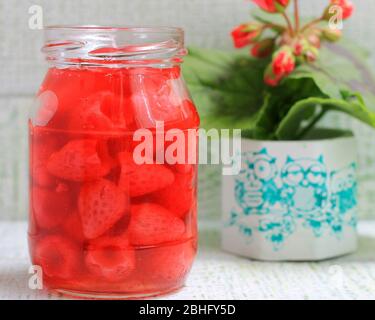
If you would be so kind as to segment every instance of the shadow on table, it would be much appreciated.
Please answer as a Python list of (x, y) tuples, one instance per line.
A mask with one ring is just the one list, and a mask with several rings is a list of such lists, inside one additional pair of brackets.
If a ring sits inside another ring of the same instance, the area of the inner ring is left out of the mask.
[(338, 259), (341, 262), (347, 262), (354, 263), (352, 262), (369, 263), (375, 263), (375, 238), (371, 237), (364, 236), (360, 236), (359, 239), (358, 248), (357, 252), (353, 253), (353, 254), (342, 257)]

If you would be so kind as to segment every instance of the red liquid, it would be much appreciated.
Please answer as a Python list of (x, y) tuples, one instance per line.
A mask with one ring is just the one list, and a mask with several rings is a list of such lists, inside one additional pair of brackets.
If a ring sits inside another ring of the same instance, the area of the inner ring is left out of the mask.
[(194, 105), (189, 99), (177, 68), (169, 69), (101, 69), (50, 69), (40, 91), (41, 103), (30, 122), (30, 206), (29, 245), (33, 264), (42, 266), (44, 285), (50, 289), (77, 296), (106, 298), (113, 297), (124, 298), (162, 294), (182, 287), (195, 257), (197, 236), (196, 217), (196, 190), (197, 166), (188, 164), (135, 164), (132, 158), (133, 151), (139, 142), (133, 142), (133, 132), (140, 128), (155, 129), (155, 121), (165, 121), (165, 128), (181, 128), (187, 138), (189, 128), (198, 128), (199, 120)]

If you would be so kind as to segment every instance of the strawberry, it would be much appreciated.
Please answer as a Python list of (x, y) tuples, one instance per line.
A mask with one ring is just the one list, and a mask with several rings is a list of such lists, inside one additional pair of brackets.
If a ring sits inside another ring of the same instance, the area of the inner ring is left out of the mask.
[(195, 187), (195, 170), (193, 170), (186, 174), (176, 173), (174, 182), (168, 187), (153, 194), (152, 199), (157, 203), (163, 206), (167, 209), (172, 212), (181, 219), (185, 217), (187, 213), (191, 210), (194, 202), (196, 188)]
[(34, 259), (33, 263), (41, 266), (44, 273), (48, 276), (64, 279), (68, 279), (74, 277), (79, 269), (80, 263), (80, 249), (75, 243), (66, 238), (59, 235), (48, 235), (36, 243)]
[[(103, 101), (101, 106), (101, 110), (111, 121), (113, 125), (116, 129), (122, 129), (122, 130), (131, 128), (133, 126), (134, 128), (134, 121), (133, 109), (131, 103), (130, 97), (124, 94), (114, 95), (112, 92), (112, 96), (108, 97)], [(121, 89), (120, 94), (123, 89)]]
[(100, 249), (114, 247), (120, 249), (126, 249), (130, 248), (130, 246), (127, 232), (123, 231), (122, 233), (118, 233), (110, 232), (109, 233), (105, 235), (89, 241), (88, 249)]
[(144, 164), (138, 165), (135, 163), (131, 154), (125, 152), (119, 154), (119, 160), (121, 164), (121, 172), (119, 180), (119, 187), (126, 192), (129, 192), (131, 197), (136, 197), (145, 195), (167, 187), (173, 183), (174, 179), (174, 175), (172, 171), (164, 165), (158, 164)]
[(32, 208), (34, 215), (36, 221), (39, 227), (47, 229), (53, 228), (61, 224), (64, 220), (69, 214), (72, 208), (73, 202), (71, 193), (67, 186), (63, 184), (59, 184), (54, 191), (37, 187), (32, 188), (31, 200)]
[(131, 248), (126, 234), (124, 234), (117, 236), (104, 236), (91, 241), (90, 242), (87, 253), (85, 257), (85, 262), (90, 272), (109, 281), (120, 281), (128, 277), (135, 268), (135, 254), (134, 249)]
[(160, 143), (156, 145), (156, 157), (163, 158), (167, 164), (169, 164), (174, 167), (177, 171), (182, 173), (190, 171), (192, 166), (198, 163), (198, 130), (189, 129), (189, 131), (183, 131), (179, 129), (166, 129), (166, 133), (164, 137), (165, 143), (160, 146)]
[[(72, 107), (77, 105), (80, 89), (80, 77), (77, 72), (75, 72), (71, 69), (50, 68), (47, 73), (44, 80), (42, 87), (40, 89), (39, 95), (44, 95), (45, 92), (52, 92), (57, 99), (58, 104), (56, 112), (53, 117), (48, 123), (48, 128), (62, 128), (64, 124), (65, 117), (67, 110)], [(68, 77), (70, 81), (65, 81)]]
[[(111, 91), (101, 91), (103, 92), (96, 93), (82, 100), (82, 103), (78, 106), (78, 110), (72, 110), (72, 114), (70, 115), (69, 130), (100, 132), (108, 133), (120, 129), (126, 129), (131, 123), (129, 119), (133, 119), (133, 117), (129, 117), (129, 113), (131, 108), (127, 97), (115, 96)], [(126, 113), (128, 117), (124, 117)]]
[(32, 127), (30, 124), (30, 128), (31, 134), (30, 133), (31, 145), (31, 150), (35, 158), (39, 160), (44, 160), (48, 159), (50, 155), (54, 152), (59, 149), (59, 140), (57, 136), (48, 132), (48, 131), (36, 127)]
[(81, 220), (78, 211), (74, 210), (73, 209), (66, 218), (63, 224), (63, 230), (66, 236), (75, 241), (82, 244), (85, 239), (83, 232), (83, 230)]
[(82, 187), (79, 195), (78, 204), (79, 213), (81, 217), (83, 232), (86, 238), (91, 239), (99, 237), (114, 225), (118, 221), (122, 218), (126, 211), (128, 202), (125, 195), (116, 185), (109, 181), (104, 179), (93, 182), (87, 183)]
[(182, 220), (166, 209), (159, 205), (151, 203), (144, 203), (146, 204), (133, 205), (131, 209), (131, 217), (128, 230), (129, 234), (130, 244), (137, 246), (149, 246), (167, 242), (176, 241), (183, 238), (185, 231), (185, 225)]
[(193, 168), (194, 170), (194, 165), (192, 164), (176, 164), (174, 165), (173, 166), (174, 170), (178, 172), (178, 173), (185, 174), (192, 172)]
[(113, 281), (114, 282), (123, 280), (129, 276), (135, 267), (135, 257), (134, 250), (129, 247), (128, 249), (121, 249), (114, 247), (106, 247), (99, 249), (89, 250), (85, 258), (85, 262), (90, 272), (109, 281)]
[(131, 102), (132, 104), (136, 122), (139, 128), (155, 128), (157, 121), (164, 121), (167, 123), (175, 123), (189, 119), (191, 111), (185, 103), (189, 98), (188, 94), (181, 80), (178, 79), (178, 73), (173, 71), (168, 74), (168, 70), (163, 72), (150, 72), (143, 74), (132, 74), (130, 78), (132, 89)]
[(169, 286), (176, 286), (183, 283), (192, 265), (196, 252), (196, 246), (190, 241), (182, 244), (169, 246), (157, 247), (150, 249), (137, 251), (137, 268), (142, 275), (142, 279), (145, 284), (152, 284), (156, 287)]
[(78, 182), (95, 180), (108, 174), (111, 168), (111, 164), (106, 151), (101, 148), (101, 144), (96, 140), (87, 139), (83, 140), (75, 140), (71, 141), (58, 151), (52, 154), (47, 163), (47, 168), (48, 172), (57, 177), (67, 180), (76, 181)]
[(30, 173), (34, 183), (41, 187), (46, 187), (46, 188), (55, 186), (56, 182), (56, 178), (47, 171), (46, 166), (47, 161), (51, 155), (53, 153), (59, 149), (59, 144), (58, 139), (54, 136), (37, 129), (31, 128), (32, 132), (30, 144)]
[(41, 187), (51, 187), (55, 185), (56, 179), (46, 170), (44, 162), (34, 162), (33, 166), (31, 170), (31, 174), (33, 178), (33, 182)]

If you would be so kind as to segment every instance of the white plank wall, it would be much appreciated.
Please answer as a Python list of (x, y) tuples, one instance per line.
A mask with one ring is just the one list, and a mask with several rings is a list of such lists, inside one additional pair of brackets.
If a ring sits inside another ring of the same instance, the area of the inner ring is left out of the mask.
[[(229, 33), (232, 27), (248, 19), (251, 6), (248, 1), (241, 0), (37, 0), (0, 0), (0, 147), (0, 219), (21, 219), (26, 216), (27, 190), (27, 156), (26, 121), (32, 95), (36, 92), (45, 71), (45, 67), (40, 49), (43, 42), (42, 31), (28, 29), (29, 7), (36, 4), (43, 6), (44, 25), (61, 24), (143, 25), (161, 25), (182, 26), (186, 31), (187, 45), (223, 48), (232, 48)], [(368, 177), (369, 173), (375, 172), (375, 152), (369, 152), (375, 149), (375, 134), (370, 130), (344, 117), (333, 116), (328, 122), (337, 121), (342, 127), (354, 127), (360, 141), (361, 158), (370, 161), (362, 161), (361, 176), (366, 177), (363, 187), (362, 197), (370, 200), (375, 194), (375, 186)], [(375, 45), (372, 34), (375, 34), (375, 21), (372, 16), (375, 11), (375, 1), (371, 0), (356, 1), (357, 11), (355, 17), (345, 25), (345, 32), (368, 48), (375, 50)], [(309, 15), (320, 12), (329, 0), (300, 0), (303, 10)], [(372, 216), (369, 202), (363, 201), (362, 216)], [(215, 197), (215, 190), (204, 193), (205, 197)], [(219, 210), (219, 204), (212, 211), (214, 216)], [(371, 63), (375, 68), (375, 53)], [(208, 186), (216, 184), (205, 181)], [(374, 167), (369, 166), (368, 163), (373, 163)], [(200, 179), (205, 180), (203, 175)]]

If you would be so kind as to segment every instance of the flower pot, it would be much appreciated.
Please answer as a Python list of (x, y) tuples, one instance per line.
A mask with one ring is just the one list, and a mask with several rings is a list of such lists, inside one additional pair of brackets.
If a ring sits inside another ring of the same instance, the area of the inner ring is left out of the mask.
[(223, 177), (222, 195), (223, 215), (222, 246), (225, 251), (259, 260), (284, 261), (310, 261), (327, 259), (353, 252), (357, 247), (357, 183), (356, 176), (357, 162), (356, 143), (353, 136), (344, 136), (341, 135), (319, 140), (291, 141), (258, 141), (246, 139), (242, 140), (241, 172), (237, 175)]

